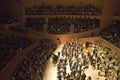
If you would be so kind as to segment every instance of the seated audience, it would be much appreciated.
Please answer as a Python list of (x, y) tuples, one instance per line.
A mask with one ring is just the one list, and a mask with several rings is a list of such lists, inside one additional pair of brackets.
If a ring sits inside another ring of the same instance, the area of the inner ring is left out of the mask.
[(0, 11), (0, 24), (10, 24), (16, 22), (16, 20), (15, 20), (5, 13), (6, 12)]
[(108, 41), (109, 41), (115, 45), (119, 48), (120, 48), (120, 21), (113, 21), (113, 23), (105, 29), (102, 31), (101, 30), (100, 36), (107, 40)]
[(26, 9), (26, 14), (29, 15), (52, 15), (50, 14), (55, 15), (53, 14), (60, 15), (99, 15), (101, 12), (98, 8), (90, 4), (86, 4), (86, 5), (76, 7), (71, 5), (66, 6), (60, 5), (53, 6), (47, 5), (39, 5), (29, 8)]
[(8, 29), (13, 31), (16, 32), (23, 33), (27, 33), (28, 31), (28, 29), (26, 28), (21, 27), (17, 26), (15, 27), (13, 26), (12, 28), (12, 26)]
[(56, 47), (56, 42), (55, 44), (52, 40), (48, 39), (42, 39), (44, 40), (40, 40), (38, 46), (34, 47), (31, 51), (32, 52), (28, 53), (26, 58), (25, 58), (20, 62), (18, 64), (16, 68), (13, 73), (13, 76), (14, 80), (43, 80), (43, 76), (46, 62), (47, 62), (50, 57), (55, 49), (56, 49), (57, 45)]
[(99, 19), (95, 19), (85, 18), (81, 19), (83, 18), (78, 18), (80, 19), (76, 19), (73, 23), (74, 27), (74, 32), (76, 33), (84, 31), (89, 31), (87, 30), (93, 29), (100, 26), (100, 20)]
[(26, 26), (27, 28), (31, 28), (38, 31), (47, 32), (51, 34), (67, 34), (71, 32), (72, 30), (72, 33), (76, 33), (84, 31), (89, 31), (87, 30), (93, 29), (100, 26), (100, 20), (98, 19), (82, 18), (76, 18), (78, 19), (69, 18), (49, 18), (47, 21), (47, 23), (44, 18), (29, 18), (31, 19), (27, 19)]
[(52, 18), (48, 20), (48, 29), (47, 29), (49, 33), (58, 34), (62, 34), (69, 33), (71, 29), (71, 26), (73, 26), (74, 31), (73, 29), (74, 32), (72, 33), (76, 33), (84, 31), (89, 31), (87, 30), (93, 29), (97, 27), (99, 27), (99, 20), (97, 19), (88, 19), (90, 18), (86, 19), (88, 18), (82, 18), (84, 19), (80, 18), (76, 19), (70, 18), (72, 19), (60, 18)]
[(34, 30), (40, 31), (44, 31), (44, 29), (45, 19), (43, 18), (27, 18), (26, 21), (26, 27), (29, 28), (33, 29)]
[(57, 34), (64, 34), (69, 33), (70, 29), (70, 21), (69, 23), (70, 19), (60, 18), (51, 18), (49, 19), (48, 20), (48, 28), (47, 29), (48, 33)]
[(18, 53), (17, 50), (20, 50), (25, 48), (30, 45), (34, 42), (33, 40), (27, 37), (25, 37), (21, 35), (7, 34), (5, 34), (1, 33), (0, 38), (0, 70), (5, 67), (8, 62), (9, 61)]

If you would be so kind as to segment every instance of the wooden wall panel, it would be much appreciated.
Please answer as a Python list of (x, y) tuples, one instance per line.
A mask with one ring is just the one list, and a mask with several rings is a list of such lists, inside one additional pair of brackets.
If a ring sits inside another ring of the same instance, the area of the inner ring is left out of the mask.
[(19, 4), (17, 0), (0, 0), (0, 9), (8, 14), (19, 22), (20, 22), (21, 26), (23, 23), (24, 18), (23, 18), (25, 11), (24, 12), (24, 8), (20, 3)]

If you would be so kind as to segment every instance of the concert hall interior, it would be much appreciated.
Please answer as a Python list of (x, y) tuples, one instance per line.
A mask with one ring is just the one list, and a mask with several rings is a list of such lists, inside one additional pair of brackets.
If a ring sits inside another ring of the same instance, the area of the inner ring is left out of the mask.
[(0, 0), (0, 80), (120, 80), (120, 9), (119, 4), (120, 6), (120, 0)]

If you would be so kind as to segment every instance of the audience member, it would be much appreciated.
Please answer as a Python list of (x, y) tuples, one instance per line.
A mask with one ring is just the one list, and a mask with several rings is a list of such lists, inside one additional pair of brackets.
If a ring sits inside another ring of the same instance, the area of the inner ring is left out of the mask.
[(40, 5), (29, 8), (26, 9), (26, 14), (29, 15), (49, 15), (53, 14), (56, 15), (54, 14), (59, 15), (99, 15), (101, 12), (98, 8), (90, 4), (86, 4), (86, 5), (76, 7), (71, 5), (67, 6), (59, 5), (54, 6), (44, 5)]
[(120, 48), (120, 21), (113, 21), (113, 23), (105, 29), (102, 31), (101, 30), (100, 36), (107, 40), (108, 41), (109, 41), (119, 48)]
[(55, 44), (52, 40), (48, 39), (43, 39), (45, 40), (40, 40), (38, 46), (37, 46), (34, 48), (33, 48), (31, 52), (27, 54), (27, 57), (25, 58), (20, 62), (18, 64), (13, 74), (14, 80), (22, 80), (20, 79), (25, 80), (41, 80), (43, 79), (43, 75), (45, 67), (45, 65), (48, 60), (53, 53), (53, 52), (56, 48), (56, 46), (57, 48), (56, 43)]
[(5, 67), (8, 62), (9, 61), (18, 53), (15, 51), (23, 49), (30, 45), (34, 42), (33, 40), (27, 37), (25, 37), (21, 35), (7, 34), (8, 33), (5, 34), (1, 33), (0, 38), (0, 70), (4, 67)]
[(0, 24), (10, 24), (18, 21), (15, 20), (4, 12), (2, 11), (0, 11)]

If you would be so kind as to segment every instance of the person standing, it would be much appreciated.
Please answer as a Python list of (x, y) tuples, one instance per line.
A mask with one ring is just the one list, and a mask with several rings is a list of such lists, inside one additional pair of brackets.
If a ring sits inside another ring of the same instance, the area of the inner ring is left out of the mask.
[(86, 74), (84, 72), (82, 75), (82, 79), (80, 80), (86, 80)]

